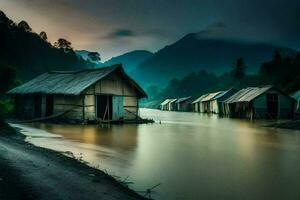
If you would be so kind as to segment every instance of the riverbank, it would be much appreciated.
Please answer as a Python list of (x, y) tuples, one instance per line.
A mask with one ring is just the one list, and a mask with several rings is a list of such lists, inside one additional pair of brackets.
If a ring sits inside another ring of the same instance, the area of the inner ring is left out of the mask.
[(16, 132), (12, 128), (5, 124), (0, 126), (0, 199), (25, 200), (34, 200), (38, 199), (49, 200), (73, 199), (76, 200), (93, 200), (97, 199), (110, 200), (136, 200), (144, 198), (117, 181), (112, 177), (101, 171), (88, 166), (75, 159), (65, 156), (58, 152), (34, 146), (24, 141), (24, 136)]

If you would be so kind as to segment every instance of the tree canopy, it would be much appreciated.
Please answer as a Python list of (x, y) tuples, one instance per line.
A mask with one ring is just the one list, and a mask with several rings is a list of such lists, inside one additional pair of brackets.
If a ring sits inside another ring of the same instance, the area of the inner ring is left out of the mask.
[(245, 77), (246, 73), (245, 71), (246, 71), (247, 66), (246, 66), (243, 58), (238, 58), (234, 64), (233, 65), (233, 69), (231, 70), (231, 74), (234, 80), (240, 81)]
[[(159, 90), (157, 85), (149, 87), (150, 92), (156, 96), (151, 98), (151, 100), (170, 98), (174, 98), (186, 96), (199, 96), (206, 93), (229, 89), (233, 87), (239, 89), (246, 87), (257, 86), (265, 84), (272, 84), (288, 94), (296, 91), (300, 89), (300, 52), (294, 56), (283, 56), (277, 51), (275, 51), (272, 59), (261, 64), (258, 74), (247, 74), (245, 70), (246, 68), (246, 64), (242, 58), (238, 58), (231, 69), (224, 73), (218, 76), (212, 73), (202, 70), (198, 72), (192, 72), (180, 79), (173, 79), (169, 81), (166, 87)], [(153, 91), (153, 88), (160, 91)]]
[(47, 33), (43, 31), (42, 32), (41, 31), (39, 35), (42, 40), (47, 41), (48, 39)]
[(57, 48), (54, 48), (47, 40), (47, 33), (43, 31), (39, 34), (33, 32), (28, 23), (24, 21), (16, 24), (6, 16), (4, 12), (0, 11), (0, 62), (5, 63), (12, 67), (16, 70), (17, 76), (20, 79), (27, 80), (47, 71), (54, 70), (77, 70), (95, 66), (90, 62), (84, 60), (76, 55), (71, 46), (71, 42), (61, 38), (57, 42)]
[(71, 42), (70, 42), (67, 40), (63, 38), (58, 39), (54, 44), (54, 48), (55, 47), (64, 51), (64, 52), (68, 52), (73, 51), (73, 48), (71, 46)]
[(23, 30), (27, 32), (31, 32), (32, 30), (32, 29), (27, 22), (23, 20), (24, 21), (19, 22), (18, 27)]
[(97, 52), (89, 52), (88, 54), (88, 58), (92, 61), (101, 61), (101, 58), (99, 53)]

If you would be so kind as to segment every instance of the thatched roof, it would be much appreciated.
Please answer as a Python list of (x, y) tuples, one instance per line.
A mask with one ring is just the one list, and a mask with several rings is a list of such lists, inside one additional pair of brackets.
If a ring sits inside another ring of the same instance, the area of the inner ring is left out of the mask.
[(121, 73), (124, 78), (128, 80), (129, 84), (130, 84), (137, 90), (138, 96), (142, 98), (147, 96), (146, 92), (132, 79), (126, 74), (121, 64), (107, 67), (77, 71), (53, 71), (45, 73), (33, 79), (28, 82), (9, 91), (8, 94), (33, 94), (37, 93), (42, 94), (55, 94), (74, 95), (78, 95), (82, 93), (86, 89), (100, 80), (106, 77), (112, 73), (117, 72)]
[(171, 99), (169, 103), (168, 101), (169, 104), (173, 103), (177, 101), (177, 99)]
[(210, 93), (205, 97), (201, 100), (201, 102), (210, 101), (211, 100), (216, 96), (222, 92), (223, 91), (218, 91), (220, 92)]
[(174, 103), (179, 103), (183, 102), (192, 98), (190, 95), (189, 97), (185, 97), (177, 99), (178, 100)]
[(270, 85), (265, 85), (267, 86), (257, 87), (251, 87), (245, 88), (240, 90), (232, 96), (225, 100), (226, 103), (230, 103), (245, 102), (249, 102), (251, 101), (262, 94), (266, 92), (272, 88), (274, 87)]
[(159, 105), (163, 106), (167, 104), (171, 101), (173, 100), (171, 99), (166, 99)]
[(214, 99), (211, 100), (218, 100), (228, 93), (231, 92), (237, 92), (237, 90), (233, 88), (229, 88), (231, 89), (225, 91), (221, 91), (219, 94), (212, 98)]
[(192, 102), (192, 104), (200, 102), (203, 98), (204, 98), (209, 94), (205, 94), (199, 97), (195, 100)]

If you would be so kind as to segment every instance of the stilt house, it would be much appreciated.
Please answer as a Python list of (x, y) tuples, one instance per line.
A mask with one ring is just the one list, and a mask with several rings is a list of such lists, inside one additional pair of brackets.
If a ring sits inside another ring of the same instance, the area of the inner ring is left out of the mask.
[(175, 102), (178, 100), (176, 99), (171, 99), (168, 103), (168, 105), (167, 103), (168, 111), (176, 111), (177, 110), (176, 107)]
[(192, 108), (193, 112), (204, 112), (204, 109), (201, 103), (201, 100), (207, 96), (209, 94), (204, 94), (206, 95), (203, 95), (199, 97), (190, 104), (192, 104)]
[(225, 100), (232, 96), (233, 95), (239, 90), (232, 88), (228, 90), (220, 92), (219, 94), (212, 98), (211, 103), (212, 109), (212, 113), (220, 114), (223, 115), (224, 113), (223, 105)]
[(165, 99), (160, 105), (160, 109), (165, 111), (169, 110), (168, 103), (173, 99)]
[(103, 120), (113, 121), (114, 120), (132, 120), (138, 118), (139, 100), (140, 99), (148, 96), (145, 92), (136, 82), (125, 73), (121, 65), (115, 65), (113, 66), (95, 69), (91, 69), (79, 71), (54, 71), (43, 74), (20, 86), (13, 89), (7, 93), (14, 98), (15, 115), (21, 118), (28, 119), (45, 117), (59, 114), (61, 118), (80, 121)]
[(203, 113), (212, 113), (213, 108), (212, 103), (213, 98), (219, 94), (221, 93), (221, 91), (219, 92), (206, 94), (208, 95), (202, 99), (201, 98), (200, 104), (201, 104), (200, 106)]
[(191, 96), (187, 97), (179, 98), (175, 103), (176, 111), (178, 111), (187, 112), (192, 110), (192, 97)]
[(285, 94), (276, 88), (272, 86), (266, 85), (268, 86), (256, 87), (249, 87), (241, 90), (236, 93), (226, 100), (225, 100), (224, 104), (225, 114), (230, 117), (234, 117), (254, 119), (261, 118), (279, 119), (292, 118), (293, 116), (295, 104), (295, 100), (288, 95)]

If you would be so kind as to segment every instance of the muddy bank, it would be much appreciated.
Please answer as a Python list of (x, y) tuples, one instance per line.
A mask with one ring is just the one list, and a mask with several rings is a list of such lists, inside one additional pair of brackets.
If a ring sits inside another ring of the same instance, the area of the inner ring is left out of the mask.
[(74, 159), (65, 156), (57, 152), (34, 146), (25, 142), (23, 136), (9, 129), (1, 127), (0, 130), (0, 199), (23, 200), (33, 200), (37, 199), (54, 200), (66, 199), (83, 200), (99, 199), (108, 200), (121, 200), (128, 199), (130, 200), (145, 199), (140, 196), (110, 176), (99, 170), (90, 167)]

